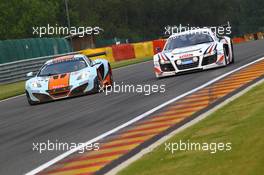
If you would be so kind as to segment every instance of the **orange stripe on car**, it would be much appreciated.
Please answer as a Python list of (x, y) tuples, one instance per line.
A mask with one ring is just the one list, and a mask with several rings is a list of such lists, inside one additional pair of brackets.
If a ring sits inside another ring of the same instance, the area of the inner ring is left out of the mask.
[(63, 88), (69, 86), (70, 74), (71, 73), (67, 73), (67, 74), (56, 75), (51, 77), (49, 80), (49, 82), (48, 89), (50, 90), (54, 89)]
[(224, 60), (224, 56), (221, 56), (219, 60), (218, 59), (218, 63), (222, 63)]
[(154, 67), (154, 72), (158, 73), (159, 75), (162, 71), (157, 67)]

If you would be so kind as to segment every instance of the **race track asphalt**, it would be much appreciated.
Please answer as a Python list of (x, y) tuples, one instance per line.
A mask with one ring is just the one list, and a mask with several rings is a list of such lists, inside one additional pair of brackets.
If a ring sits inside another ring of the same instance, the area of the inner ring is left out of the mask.
[(258, 41), (252, 41), (247, 43), (235, 45), (234, 49), (236, 61), (235, 64), (222, 68), (188, 74), (180, 75), (158, 80), (154, 77), (152, 62), (148, 62), (117, 69), (113, 71), (114, 80), (118, 84), (141, 85), (165, 85), (166, 93), (155, 93), (148, 96), (138, 93), (113, 93), (107, 96), (103, 93), (69, 99), (33, 106), (29, 106), (24, 95), (10, 100), (0, 102), (0, 174), (9, 175), (24, 174), (57, 156), (64, 151), (46, 151), (40, 154), (39, 152), (33, 150), (33, 143), (47, 142), (49, 140), (53, 142), (82, 143), (87, 141), (126, 122), (147, 111), (167, 101), (207, 82), (225, 73), (259, 58), (264, 56), (264, 40)]

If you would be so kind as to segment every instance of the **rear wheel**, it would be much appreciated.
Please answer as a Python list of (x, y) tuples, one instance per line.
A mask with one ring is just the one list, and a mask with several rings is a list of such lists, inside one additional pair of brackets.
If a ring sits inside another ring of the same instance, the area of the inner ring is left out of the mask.
[(232, 57), (231, 65), (232, 64), (235, 62), (234, 54), (233, 43), (231, 43)]
[(110, 86), (113, 86), (113, 79), (112, 70), (109, 64), (109, 70), (110, 82)]
[(98, 71), (97, 76), (94, 83), (94, 90), (95, 88), (94, 93), (96, 93), (100, 92), (104, 85), (103, 86), (103, 81), (100, 73)]
[(227, 52), (227, 48), (225, 46), (224, 48), (224, 55), (225, 61), (225, 65), (228, 65), (228, 62), (229, 56)]

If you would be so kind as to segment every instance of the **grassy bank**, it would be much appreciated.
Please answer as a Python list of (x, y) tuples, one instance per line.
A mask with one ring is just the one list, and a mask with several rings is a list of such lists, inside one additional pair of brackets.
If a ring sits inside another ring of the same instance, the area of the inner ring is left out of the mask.
[(139, 63), (148, 61), (152, 60), (152, 57), (147, 57), (149, 58), (135, 59), (134, 59), (122, 61), (111, 63), (111, 65), (113, 69), (122, 67), (130, 65)]
[(164, 175), (195, 175), (222, 175), (220, 174), (231, 175), (237, 174), (242, 175), (262, 175), (264, 171), (264, 141), (263, 137), (264, 129), (264, 84), (263, 84), (256, 87), (246, 94), (220, 109), (199, 123), (174, 136), (165, 143), (179, 143), (180, 139), (182, 142), (199, 143), (219, 143), (221, 142), (226, 143), (230, 142), (232, 147), (231, 151), (219, 151), (214, 154), (207, 151), (176, 151), (173, 155), (170, 151), (165, 151), (165, 144), (160, 145), (159, 147), (152, 152), (146, 155), (119, 173), (119, 175)]
[[(12, 97), (18, 95), (23, 94), (24, 92), (24, 81), (22, 81), (20, 82), (12, 83), (8, 84), (0, 85), (0, 100), (1, 100)], [(123, 61), (112, 63), (111, 64), (111, 65), (113, 69), (123, 67), (130, 65), (139, 63), (148, 61), (152, 59), (150, 56), (149, 58), (135, 59), (134, 59)]]
[(11, 97), (18, 95), (23, 94), (25, 90), (25, 83), (24, 81), (20, 81), (22, 82), (18, 82), (9, 84), (0, 85), (0, 100), (1, 100)]

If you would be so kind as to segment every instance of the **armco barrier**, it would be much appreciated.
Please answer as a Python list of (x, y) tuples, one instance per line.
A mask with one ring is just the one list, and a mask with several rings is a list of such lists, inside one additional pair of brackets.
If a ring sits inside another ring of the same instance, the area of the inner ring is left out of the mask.
[[(165, 44), (166, 40), (162, 39), (154, 40), (154, 41), (130, 44), (113, 45), (112, 47), (106, 47), (102, 48), (90, 49), (83, 50), (79, 52), (74, 52), (76, 53), (80, 53), (84, 54), (93, 59), (98, 58), (104, 58), (111, 62), (126, 60), (136, 58), (143, 58), (150, 57), (157, 53), (157, 48), (163, 49)], [(73, 53), (66, 54), (57, 55), (42, 57), (12, 62), (3, 64), (0, 64), (0, 84), (4, 83), (8, 83), (26, 79), (25, 73), (33, 71), (32, 72), (37, 71), (44, 62), (53, 57), (71, 54), (75, 54)], [(241, 37), (233, 38), (234, 44), (245, 42), (248, 40), (263, 39), (264, 33), (258, 32), (260, 33), (244, 35), (246, 38)]]
[[(78, 54), (80, 52), (74, 52), (70, 53), (64, 54), (49, 56), (45, 57), (41, 57), (32, 59), (28, 59), (14, 62), (2, 64), (0, 64), (0, 84), (7, 83), (15, 82), (28, 79), (27, 78), (26, 75), (28, 72), (32, 72), (36, 73), (40, 68), (46, 61), (55, 57), (63, 56), (68, 55), (74, 54)], [(86, 56), (92, 57), (96, 56), (97, 57), (101, 57), (101, 55), (105, 55), (105, 52), (101, 52), (103, 53), (97, 53), (89, 55)]]
[(166, 40), (162, 39), (158, 39), (160, 40), (156, 40), (152, 41), (153, 45), (153, 50), (154, 54), (157, 54), (158, 53), (157, 48), (163, 49), (164, 46), (166, 42)]
[[(80, 51), (81, 54), (88, 55), (93, 55), (93, 54), (105, 52), (106, 53), (105, 55), (101, 55), (100, 58), (107, 59), (110, 63), (111, 61), (111, 63), (115, 61), (113, 57), (113, 55), (112, 48), (110, 47), (106, 47), (102, 48), (88, 49)], [(95, 59), (99, 57), (97, 56), (93, 57), (89, 57), (92, 59)]]
[(121, 44), (119, 45), (113, 45), (112, 48), (113, 52), (113, 56), (115, 60), (115, 61), (119, 61), (131, 59), (135, 58), (135, 56), (134, 47), (130, 44)]
[(135, 53), (135, 57), (139, 59), (153, 56), (154, 54), (153, 49), (153, 45), (151, 41), (149, 42), (136, 43), (132, 44), (134, 48)]

